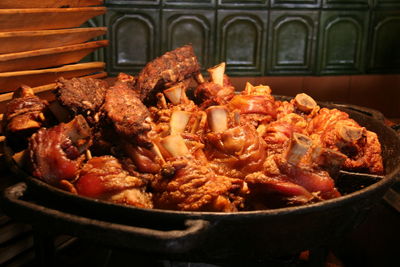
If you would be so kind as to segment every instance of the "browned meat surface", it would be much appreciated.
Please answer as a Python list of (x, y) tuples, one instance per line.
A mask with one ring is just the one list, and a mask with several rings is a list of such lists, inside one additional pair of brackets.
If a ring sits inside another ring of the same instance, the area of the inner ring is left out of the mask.
[(89, 197), (100, 199), (117, 203), (130, 205), (147, 208), (152, 208), (151, 194), (145, 192), (145, 184), (143, 180), (137, 177), (132, 176), (125, 170), (123, 168), (120, 162), (115, 157), (109, 156), (93, 157), (84, 165), (80, 171), (78, 180), (76, 181), (75, 186), (78, 194)]
[(348, 170), (359, 171), (366, 171), (377, 174), (382, 174), (384, 169), (381, 154), (381, 146), (378, 138), (376, 134), (367, 130), (349, 117), (347, 113), (334, 109), (323, 108), (309, 123), (308, 130), (314, 140), (315, 139), (322, 146), (342, 153), (347, 156), (343, 167)]
[(258, 130), (259, 134), (263, 137), (267, 145), (269, 154), (279, 154), (283, 153), (288, 146), (290, 138), (292, 137), (293, 133), (300, 133), (304, 134), (306, 132), (307, 124), (304, 118), (294, 113), (289, 113), (279, 119), (268, 124), (263, 124), (259, 126)]
[(191, 211), (223, 211), (225, 212), (236, 211), (243, 208), (244, 195), (246, 194), (246, 189), (243, 180), (231, 178), (214, 173), (208, 165), (191, 158), (179, 159), (171, 163), (172, 168), (174, 169), (172, 177), (166, 177), (154, 183), (154, 204), (157, 208)]
[(29, 145), (28, 149), (33, 175), (50, 184), (58, 186), (61, 180), (75, 180), (84, 158), (83, 152), (90, 146), (91, 132), (87, 123), (83, 117), (79, 115), (67, 124), (63, 123), (48, 129), (42, 128), (29, 139)]
[(107, 119), (109, 120), (118, 134), (128, 140), (129, 142), (138, 143), (144, 142), (146, 145), (147, 141), (146, 133), (151, 130), (150, 120), (150, 114), (146, 107), (138, 97), (137, 93), (131, 89), (127, 83), (119, 82), (107, 91), (103, 108)]
[(213, 82), (206, 82), (202, 83), (196, 88), (194, 93), (197, 100), (202, 108), (206, 108), (212, 105), (225, 105), (234, 97), (235, 93), (235, 89), (230, 82), (228, 76), (224, 75), (223, 86), (220, 85)]
[(252, 125), (245, 125), (227, 129), (226, 131), (218, 133), (210, 133), (205, 136), (206, 140), (205, 141), (207, 145), (205, 152), (209, 160), (218, 165), (217, 172), (221, 174), (229, 172), (233, 168), (242, 174), (239, 176), (243, 177), (250, 173), (262, 170), (267, 155), (267, 151), (266, 149), (267, 145), (261, 137), (257, 133)]
[(23, 87), (14, 92), (14, 98), (7, 104), (2, 123), (3, 123), (3, 127), (8, 144), (16, 150), (20, 150), (27, 147), (27, 139), (40, 128), (48, 124), (48, 102), (34, 95), (33, 90), (29, 87)]
[(136, 89), (139, 93), (139, 98), (144, 101), (151, 93), (155, 88), (157, 92), (157, 87), (162, 87), (166, 84), (174, 84), (187, 78), (192, 76), (200, 71), (200, 67), (197, 58), (194, 53), (192, 46), (186, 45), (168, 52), (148, 63), (137, 76)]
[(60, 103), (74, 114), (82, 114), (87, 118), (89, 122), (93, 124), (99, 120), (94, 117), (99, 110), (104, 101), (105, 96), (108, 86), (106, 82), (102, 80), (89, 78), (73, 78), (69, 80), (63, 79), (65, 78), (60, 78), (57, 84), (56, 94), (57, 98)]

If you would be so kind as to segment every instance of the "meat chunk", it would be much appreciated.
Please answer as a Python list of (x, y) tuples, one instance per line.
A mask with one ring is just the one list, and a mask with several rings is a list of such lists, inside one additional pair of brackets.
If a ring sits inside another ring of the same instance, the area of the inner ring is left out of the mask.
[(173, 176), (163, 178), (153, 185), (154, 190), (154, 201), (155, 207), (166, 209), (193, 211), (214, 211), (227, 212), (236, 211), (242, 208), (246, 189), (243, 180), (228, 177), (216, 174), (208, 165), (191, 158), (179, 159), (171, 163)]
[(108, 85), (105, 81), (97, 79), (87, 78), (73, 78), (69, 80), (63, 79), (65, 78), (60, 78), (57, 84), (56, 92), (56, 96), (61, 105), (65, 107), (72, 112), (73, 115), (80, 114), (84, 115), (91, 124), (93, 124), (98, 120), (94, 116), (99, 110), (104, 101)]
[(125, 170), (117, 159), (111, 156), (102, 156), (90, 159), (82, 168), (79, 174), (79, 177), (75, 184), (78, 194), (89, 197), (100, 199), (117, 203), (130, 205), (147, 208), (152, 208), (151, 194), (145, 192), (145, 184), (143, 180), (137, 177), (132, 176)]
[(128, 141), (134, 143), (142, 143), (148, 147), (149, 143), (147, 140), (146, 133), (152, 129), (150, 123), (151, 121), (150, 114), (146, 107), (139, 98), (136, 92), (129, 88), (127, 83), (121, 82), (117, 83), (107, 91), (103, 108), (106, 118), (110, 121), (117, 133)]
[(205, 136), (205, 141), (207, 146), (205, 152), (208, 159), (214, 163), (218, 164), (218, 167), (216, 171), (228, 172), (232, 169), (235, 169), (241, 173), (243, 177), (250, 173), (262, 170), (264, 161), (265, 161), (267, 154), (266, 149), (267, 145), (261, 137), (257, 133), (252, 125), (245, 125), (227, 129), (226, 131), (218, 133), (210, 133)]
[(200, 71), (200, 67), (191, 45), (186, 45), (170, 51), (148, 63), (137, 76), (137, 80), (135, 88), (139, 93), (140, 100), (144, 100), (152, 94), (156, 94), (151, 92), (154, 90), (158, 92), (157, 88), (162, 87), (166, 84), (174, 84), (180, 81), (182, 81), (196, 74)]
[(293, 134), (296, 133), (305, 134), (307, 129), (308, 124), (304, 118), (294, 113), (289, 113), (279, 119), (268, 124), (261, 124), (257, 130), (262, 137), (265, 141), (267, 145), (269, 154), (280, 154), (284, 152), (289, 145), (289, 141)]
[(58, 186), (61, 180), (75, 180), (84, 158), (83, 152), (91, 145), (91, 131), (89, 126), (86, 121), (82, 116), (79, 115), (67, 124), (63, 123), (48, 129), (42, 128), (30, 138), (28, 150), (33, 175), (50, 184)]
[(35, 132), (43, 126), (47, 126), (49, 123), (48, 119), (49, 115), (48, 107), (49, 105), (47, 101), (35, 96), (33, 91), (30, 87), (24, 86), (15, 91), (13, 98), (6, 106), (6, 109), (2, 123), (8, 145), (10, 145), (13, 149), (18, 150), (26, 148), (27, 144), (27, 139)]
[(308, 130), (314, 140), (320, 143), (321, 146), (343, 153), (347, 157), (344, 163), (344, 168), (348, 170), (357, 171), (367, 171), (376, 174), (383, 174), (383, 161), (381, 155), (381, 146), (377, 135), (361, 126), (358, 123), (351, 119), (347, 113), (334, 109), (331, 110), (324, 108), (309, 122)]

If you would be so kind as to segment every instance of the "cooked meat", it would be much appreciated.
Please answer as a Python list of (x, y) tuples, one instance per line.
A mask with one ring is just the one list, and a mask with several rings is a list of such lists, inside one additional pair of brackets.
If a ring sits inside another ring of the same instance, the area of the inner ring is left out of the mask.
[(258, 127), (258, 131), (265, 141), (267, 145), (269, 155), (270, 154), (279, 154), (283, 153), (288, 146), (290, 138), (292, 137), (293, 133), (300, 133), (305, 134), (306, 130), (308, 124), (304, 118), (294, 113), (290, 113), (279, 119), (268, 124), (262, 124)]
[(381, 154), (381, 146), (378, 138), (376, 134), (367, 130), (349, 117), (347, 113), (334, 109), (323, 108), (309, 123), (308, 130), (313, 139), (320, 143), (321, 146), (340, 152), (347, 156), (344, 166), (345, 169), (355, 171), (366, 171), (377, 174), (382, 174), (384, 169)]
[(297, 166), (289, 163), (280, 156), (273, 156), (272, 159), (278, 168), (269, 173), (268, 171), (252, 173), (248, 175), (244, 179), (248, 186), (249, 190), (249, 194), (246, 203), (248, 209), (257, 209), (276, 208), (313, 202), (339, 197), (341, 195), (335, 187), (334, 181), (327, 172), (319, 169), (311, 168), (308, 166)]
[(200, 67), (191, 45), (186, 45), (166, 53), (150, 62), (144, 67), (138, 75), (135, 88), (139, 93), (139, 98), (143, 101), (151, 95), (156, 95), (153, 90), (157, 91), (158, 87), (162, 87), (166, 84), (174, 84), (196, 74), (200, 71)]
[(83, 114), (92, 125), (98, 120), (94, 117), (99, 110), (104, 101), (105, 96), (108, 86), (106, 82), (102, 80), (89, 78), (74, 78), (67, 80), (63, 78), (60, 78), (57, 84), (56, 92), (56, 96), (61, 105), (65, 107), (72, 112), (73, 115), (78, 114)]
[(224, 176), (215, 174), (208, 165), (191, 158), (185, 158), (171, 162), (173, 177), (168, 176), (153, 184), (154, 194), (153, 198), (155, 207), (165, 209), (192, 211), (222, 211), (227, 212), (236, 211), (243, 208), (244, 195), (246, 194), (246, 189), (243, 180), (231, 178)]
[(252, 123), (256, 128), (261, 123), (267, 123), (272, 121), (276, 119), (277, 114), (275, 100), (271, 93), (270, 87), (264, 86), (254, 86), (248, 85), (246, 89), (240, 94), (234, 96), (230, 101), (227, 106), (231, 111), (238, 110), (241, 115), (241, 120)]
[(90, 146), (91, 140), (91, 131), (85, 119), (80, 114), (67, 124), (63, 123), (48, 129), (42, 128), (30, 138), (28, 150), (33, 175), (50, 184), (58, 186), (61, 180), (75, 180), (84, 158), (83, 152)]
[(246, 176), (245, 180), (249, 189), (249, 194), (246, 200), (246, 208), (250, 210), (269, 209), (309, 203), (315, 199), (315, 196), (312, 194), (302, 186), (290, 181), (284, 176), (268, 176), (261, 172), (256, 172)]
[(218, 165), (217, 172), (220, 174), (228, 172), (232, 169), (235, 169), (241, 173), (242, 173), (242, 177), (250, 173), (262, 170), (267, 155), (267, 151), (266, 149), (267, 145), (264, 141), (258, 134), (252, 125), (245, 125), (243, 126), (238, 126), (219, 133), (210, 133), (205, 136), (205, 142), (207, 146), (205, 150), (208, 159)]
[(213, 82), (205, 82), (201, 84), (196, 87), (194, 94), (198, 102), (201, 103), (200, 106), (202, 108), (206, 108), (212, 105), (224, 105), (228, 103), (235, 95), (235, 89), (230, 82), (228, 76), (224, 75), (223, 86)]
[(127, 83), (119, 82), (108, 90), (107, 91), (103, 108), (107, 119), (109, 120), (118, 134), (130, 142), (135, 143), (142, 143), (146, 146), (150, 145), (147, 140), (146, 133), (151, 130), (150, 120), (150, 114), (146, 107), (138, 97), (137, 93), (131, 89)]
[(79, 177), (75, 184), (78, 194), (85, 196), (109, 201), (124, 204), (147, 208), (152, 208), (151, 194), (145, 192), (145, 182), (139, 178), (132, 176), (125, 170), (117, 159), (111, 156), (103, 156), (90, 159), (80, 170)]
[(7, 104), (2, 123), (3, 123), (3, 127), (8, 144), (15, 150), (20, 150), (26, 148), (27, 144), (27, 139), (42, 126), (47, 126), (49, 118), (48, 102), (34, 95), (33, 90), (29, 87), (24, 86), (15, 91), (13, 96), (14, 98)]

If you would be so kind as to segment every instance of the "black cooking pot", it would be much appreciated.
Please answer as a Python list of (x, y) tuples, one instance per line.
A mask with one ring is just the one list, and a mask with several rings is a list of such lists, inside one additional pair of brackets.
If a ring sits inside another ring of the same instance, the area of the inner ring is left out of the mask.
[[(260, 260), (288, 256), (307, 250), (328, 245), (350, 231), (361, 222), (367, 213), (384, 194), (400, 174), (400, 140), (396, 132), (378, 120), (359, 112), (341, 108), (360, 124), (377, 133), (382, 146), (386, 175), (382, 178), (365, 175), (366, 179), (378, 180), (369, 186), (341, 197), (313, 204), (278, 209), (231, 213), (201, 212), (188, 212), (138, 208), (110, 203), (71, 194), (53, 187), (24, 173), (12, 161), (10, 155), (8, 159), (14, 172), (20, 177), (24, 177), (24, 181), (5, 190), (2, 197), (2, 207), (7, 214), (32, 224), (35, 228), (47, 233), (64, 234), (93, 239), (104, 244), (147, 252), (166, 258), (179, 260), (208, 262), (247, 260)], [(364, 175), (350, 174), (345, 179), (359, 178)], [(326, 104), (330, 108), (339, 107), (332, 104)], [(6, 147), (4, 152), (11, 154), (10, 149)]]

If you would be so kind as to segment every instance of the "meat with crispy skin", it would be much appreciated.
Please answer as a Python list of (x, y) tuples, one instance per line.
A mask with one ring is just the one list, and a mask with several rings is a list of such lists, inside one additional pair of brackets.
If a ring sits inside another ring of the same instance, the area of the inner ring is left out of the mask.
[(120, 162), (114, 156), (103, 156), (92, 158), (84, 165), (80, 171), (78, 180), (76, 181), (75, 186), (78, 194), (89, 197), (100, 199), (117, 203), (130, 205), (147, 208), (152, 208), (151, 194), (145, 192), (145, 182), (140, 178), (132, 176), (125, 170), (123, 168)]
[(347, 157), (343, 165), (345, 169), (355, 171), (367, 171), (376, 174), (382, 174), (384, 169), (381, 153), (381, 146), (377, 135), (363, 127), (360, 126), (357, 122), (350, 118), (348, 114), (342, 111), (335, 109), (330, 109), (324, 108), (309, 122), (308, 131), (314, 140), (324, 147), (343, 153)]
[(239, 126), (228, 129), (223, 132), (213, 133), (215, 132), (208, 133), (205, 137), (206, 148), (205, 153), (208, 159), (219, 166), (215, 169), (219, 174), (228, 173), (233, 169), (237, 170), (243, 178), (244, 175), (261, 170), (267, 155), (266, 149), (267, 145), (263, 139), (258, 134), (252, 125), (248, 125)]
[(39, 98), (40, 97), (35, 96), (33, 91), (30, 87), (24, 86), (14, 92), (12, 100), (6, 105), (6, 109), (2, 123), (8, 145), (17, 151), (26, 148), (27, 144), (27, 139), (35, 132), (43, 126), (47, 126), (49, 124), (48, 119), (49, 119), (48, 102)]
[(58, 186), (61, 180), (75, 180), (84, 158), (83, 152), (91, 145), (91, 130), (85, 119), (81, 115), (77, 115), (72, 121), (66, 124), (62, 123), (49, 129), (42, 128), (30, 138), (28, 150), (33, 175), (38, 178), (50, 184)]
[(231, 178), (222, 175), (218, 175), (206, 164), (195, 159), (188, 157), (189, 158), (177, 159), (169, 164), (172, 166), (172, 177), (168, 176), (161, 179), (153, 184), (154, 191), (153, 198), (155, 207), (164, 209), (168, 209), (190, 211), (215, 211), (226, 212), (237, 211), (243, 208), (244, 195), (247, 193), (243, 180), (239, 179)]
[(206, 108), (212, 105), (224, 105), (228, 103), (235, 95), (235, 89), (230, 82), (228, 76), (224, 74), (223, 86), (220, 85), (213, 82), (206, 82), (202, 83), (195, 88), (194, 94), (198, 102), (201, 103), (200, 106), (202, 108)]
[(200, 67), (191, 45), (185, 45), (168, 52), (148, 63), (137, 76), (137, 80), (135, 88), (139, 92), (139, 97), (142, 101), (147, 99), (151, 95), (156, 95), (152, 90), (158, 91), (158, 87), (162, 87), (166, 84), (174, 84), (180, 81), (182, 81), (196, 74), (200, 71)]

